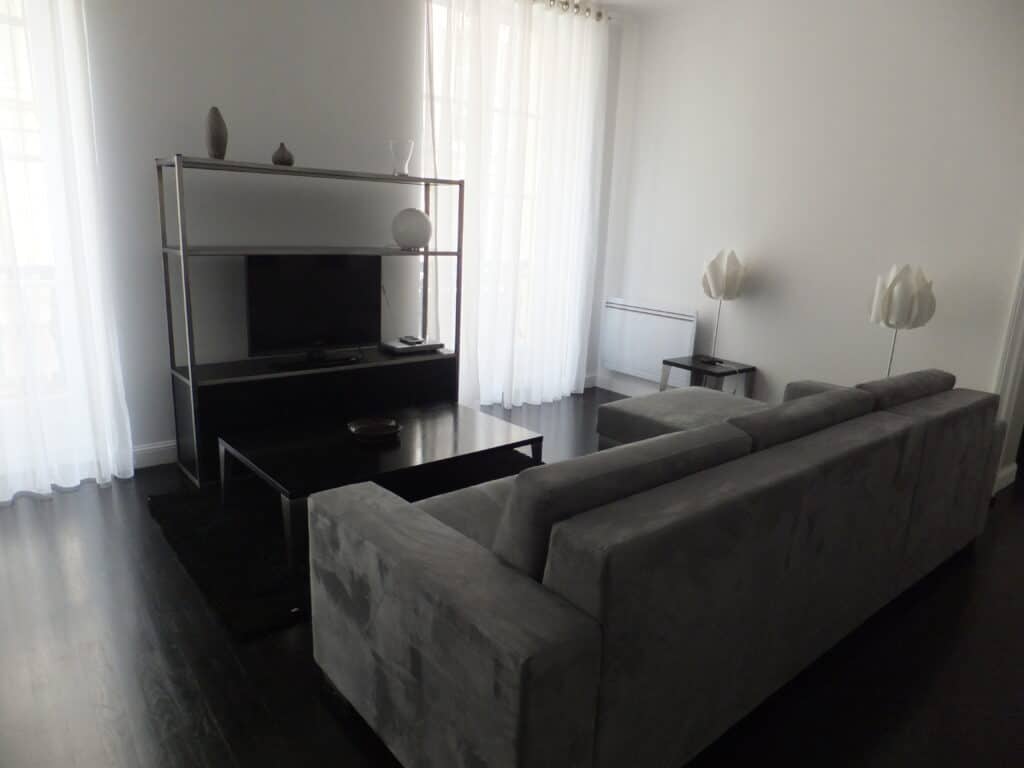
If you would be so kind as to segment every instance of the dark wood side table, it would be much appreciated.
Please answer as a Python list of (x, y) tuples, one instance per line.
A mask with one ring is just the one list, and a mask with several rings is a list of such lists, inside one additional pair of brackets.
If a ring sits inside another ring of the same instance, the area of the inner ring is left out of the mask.
[(724, 379), (731, 376), (739, 375), (744, 377), (744, 386), (743, 393), (745, 397), (752, 397), (756, 366), (701, 355), (689, 357), (668, 358), (663, 360), (660, 384), (660, 391), (667, 390), (669, 376), (672, 368), (678, 368), (691, 372), (691, 386), (701, 386), (722, 391)]

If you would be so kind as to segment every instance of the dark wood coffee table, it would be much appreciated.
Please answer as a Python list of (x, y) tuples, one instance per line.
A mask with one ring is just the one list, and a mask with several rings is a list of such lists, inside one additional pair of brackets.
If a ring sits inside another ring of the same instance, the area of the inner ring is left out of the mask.
[[(305, 556), (307, 496), (314, 493), (352, 483), (375, 481), (398, 492), (410, 501), (514, 473), (522, 467), (541, 463), (543, 436), (476, 410), (453, 404), (440, 404), (434, 406), (396, 410), (386, 415), (395, 417), (403, 427), (397, 442), (371, 446), (354, 439), (345, 424), (304, 428), (281, 429), (221, 436), (219, 440), (220, 479), (223, 504), (233, 501), (233, 484), (241, 464), (279, 494), (289, 565), (297, 566)], [(514, 451), (520, 447), (530, 447), (531, 458)]]

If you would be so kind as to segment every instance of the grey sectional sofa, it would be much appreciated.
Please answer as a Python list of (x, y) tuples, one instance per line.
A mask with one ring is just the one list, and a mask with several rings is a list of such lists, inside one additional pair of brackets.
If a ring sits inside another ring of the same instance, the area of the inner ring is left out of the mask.
[(309, 498), (313, 652), (325, 674), (406, 766), (622, 766), (678, 768), (886, 603), (975, 538), (984, 528), (1004, 429), (996, 421), (997, 396), (954, 388), (950, 375), (929, 371), (848, 388), (804, 382), (790, 389), (788, 402), (646, 439), (411, 505), (372, 483), (341, 487)]

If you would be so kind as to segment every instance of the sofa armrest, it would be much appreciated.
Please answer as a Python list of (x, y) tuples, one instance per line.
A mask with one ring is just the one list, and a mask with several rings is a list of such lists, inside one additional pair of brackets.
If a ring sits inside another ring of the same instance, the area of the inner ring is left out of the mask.
[[(992, 440), (986, 465), (985, 479), (986, 487), (991, 489), (991, 497), (996, 494), (996, 483), (1004, 448), (1007, 431), (1007, 423), (1003, 420), (997, 419), (994, 426)], [(982, 527), (987, 520), (987, 506)]]
[(487, 549), (377, 485), (366, 482), (313, 495), (309, 500), (311, 598), (314, 658), (333, 683), (406, 766), (591, 766), (600, 660), (600, 629), (594, 621), (560, 597), (503, 563)]

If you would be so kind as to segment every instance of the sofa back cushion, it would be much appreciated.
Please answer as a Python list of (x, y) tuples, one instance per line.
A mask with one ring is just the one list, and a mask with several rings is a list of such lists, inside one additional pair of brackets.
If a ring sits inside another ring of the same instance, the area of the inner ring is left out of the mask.
[(956, 380), (953, 374), (937, 369), (928, 369), (858, 384), (858, 388), (875, 396), (877, 410), (886, 410), (917, 399), (953, 389)]
[(539, 581), (543, 576), (551, 530), (555, 524), (586, 511), (748, 454), (751, 448), (751, 439), (739, 430), (723, 423), (694, 430), (659, 436), (574, 459), (528, 469), (518, 475), (511, 498), (498, 524), (492, 550), (507, 563)]
[(874, 397), (867, 392), (852, 388), (836, 388), (792, 400), (759, 412), (729, 419), (729, 423), (750, 435), (755, 451), (795, 439), (871, 412), (874, 407)]
[(793, 400), (827, 391), (845, 388), (843, 386), (815, 380), (800, 380), (788, 383), (785, 388), (783, 398), (783, 402), (787, 402)]

